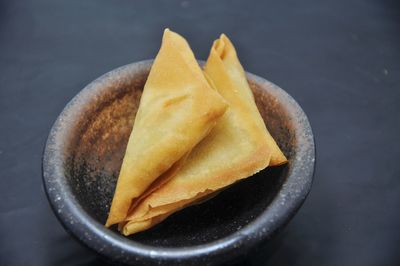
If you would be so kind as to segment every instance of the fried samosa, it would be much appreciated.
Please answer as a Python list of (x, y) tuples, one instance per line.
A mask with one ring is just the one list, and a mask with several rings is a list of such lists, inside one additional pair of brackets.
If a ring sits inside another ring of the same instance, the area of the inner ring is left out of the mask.
[(254, 98), (246, 79), (244, 71), (238, 60), (234, 47), (224, 34), (220, 39), (214, 42), (205, 67), (204, 73), (210, 83), (229, 104), (229, 108), (209, 134), (194, 148), (182, 166), (177, 172), (175, 176), (141, 201), (120, 226), (121, 231), (124, 235), (128, 235), (145, 230), (165, 219), (171, 214), (183, 208), (201, 201), (225, 187), (230, 185), (237, 181), (248, 177), (267, 167), (271, 161), (276, 165), (286, 162), (285, 157), (269, 133), (255, 104)]
[(161, 47), (151, 69), (145, 85), (128, 143), (118, 179), (116, 188), (106, 226), (112, 225), (124, 221), (130, 208), (134, 207), (138, 199), (153, 183), (153, 189), (161, 185), (174, 175), (186, 156), (210, 131), (216, 125), (216, 121), (224, 114), (228, 106), (221, 96), (208, 84), (186, 40), (178, 34), (166, 29), (163, 36)]
[[(254, 122), (258, 124), (258, 127), (266, 127), (255, 103), (254, 98), (246, 77), (245, 72), (239, 60), (235, 49), (228, 37), (224, 34), (222, 34), (219, 39), (215, 41), (211, 50), (204, 72), (206, 73), (206, 77), (214, 83), (218, 91), (230, 104), (232, 101), (247, 109), (251, 115)], [(269, 164), (271, 166), (275, 166), (283, 164), (288, 161), (266, 128), (265, 130), (266, 140), (271, 151), (271, 160)]]

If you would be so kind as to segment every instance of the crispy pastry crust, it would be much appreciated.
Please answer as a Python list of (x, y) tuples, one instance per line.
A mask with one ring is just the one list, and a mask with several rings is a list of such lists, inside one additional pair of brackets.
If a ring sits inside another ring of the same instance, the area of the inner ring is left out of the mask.
[(183, 37), (171, 31), (166, 28), (161, 47), (152, 67), (145, 85), (133, 128), (127, 146), (106, 226), (124, 221), (131, 206), (135, 205), (140, 196), (161, 176), (164, 181), (170, 179), (176, 171), (171, 171), (168, 176), (162, 175), (186, 154), (207, 135), (216, 124), (217, 119), (224, 114), (228, 106), (221, 96), (209, 86), (189, 46)]

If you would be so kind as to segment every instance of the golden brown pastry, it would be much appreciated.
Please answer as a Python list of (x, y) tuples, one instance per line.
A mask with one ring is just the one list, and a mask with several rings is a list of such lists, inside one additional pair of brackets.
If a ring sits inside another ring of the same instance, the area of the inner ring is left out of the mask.
[(227, 108), (227, 104), (217, 92), (210, 87), (203, 74), (188, 44), (183, 37), (167, 29), (165, 29), (161, 47), (152, 67), (145, 85), (133, 128), (127, 146), (106, 226), (112, 225), (124, 221), (131, 207), (135, 206), (137, 199), (153, 184), (151, 189), (155, 189), (169, 179), (176, 171), (182, 163), (183, 158), (206, 136), (215, 125), (218, 118), (222, 116)]
[[(222, 34), (219, 39), (215, 41), (212, 48), (204, 70), (207, 78), (212, 80), (221, 95), (230, 103), (230, 99), (235, 101), (235, 98), (243, 100), (239, 104), (250, 111), (255, 123), (259, 124), (259, 127), (265, 126), (261, 116), (254, 101), (254, 97), (250, 88), (243, 68), (237, 56), (236, 50), (231, 42), (226, 35)], [(266, 137), (271, 153), (271, 157), (270, 166), (282, 165), (288, 161), (268, 131), (266, 129)], [(232, 91), (241, 96), (239, 97), (233, 95)]]
[(127, 222), (121, 223), (121, 230), (124, 235), (128, 235), (147, 229), (163, 220), (176, 211), (202, 200), (213, 193), (241, 179), (246, 178), (267, 167), (272, 159), (274, 164), (280, 164), (286, 162), (285, 157), (269, 133), (255, 104), (253, 95), (247, 82), (243, 69), (238, 60), (233, 46), (226, 36), (222, 35), (220, 39), (214, 42), (204, 71), (210, 84), (225, 98), (230, 107), (218, 122), (209, 135), (202, 140), (192, 151), (174, 177), (154, 191), (140, 202), (127, 218)]

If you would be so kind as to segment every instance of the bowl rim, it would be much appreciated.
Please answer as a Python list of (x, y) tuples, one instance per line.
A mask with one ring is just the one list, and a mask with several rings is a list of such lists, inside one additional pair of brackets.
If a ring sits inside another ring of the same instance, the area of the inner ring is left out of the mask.
[(63, 148), (65, 144), (64, 140), (68, 133), (68, 127), (66, 122), (74, 119), (91, 98), (101, 94), (108, 89), (104, 84), (116, 82), (119, 77), (138, 74), (151, 67), (153, 60), (144, 60), (119, 67), (101, 76), (87, 85), (67, 104), (56, 120), (51, 129), (44, 148), (42, 164), (43, 182), (46, 194), (52, 208), (57, 217), (66, 230), (87, 246), (100, 254), (117, 261), (125, 263), (136, 263), (154, 261), (183, 261), (188, 262), (196, 258), (205, 261), (211, 259), (221, 261), (225, 260), (221, 254), (236, 256), (243, 253), (261, 241), (269, 237), (292, 217), (300, 207), (309, 193), (312, 184), (315, 165), (315, 147), (313, 134), (308, 118), (297, 102), (285, 91), (273, 83), (256, 75), (246, 72), (247, 78), (264, 89), (268, 88), (268, 92), (279, 101), (284, 101), (286, 110), (292, 121), (296, 138), (307, 145), (297, 146), (297, 153), (291, 161), (292, 170), (271, 202), (261, 214), (248, 224), (237, 231), (225, 237), (203, 244), (185, 247), (158, 247), (139, 243), (118, 234), (106, 228), (87, 213), (76, 199), (68, 185), (63, 169)]

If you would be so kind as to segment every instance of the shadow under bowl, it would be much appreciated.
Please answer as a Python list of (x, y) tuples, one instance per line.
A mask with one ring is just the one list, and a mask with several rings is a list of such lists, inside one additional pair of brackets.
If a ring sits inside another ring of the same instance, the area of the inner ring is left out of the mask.
[(268, 168), (251, 177), (240, 182), (221, 192), (218, 196), (204, 203), (187, 208), (173, 215), (152, 229), (127, 237), (122, 236), (117, 232), (104, 227), (112, 199), (119, 171), (142, 91), (152, 64), (151, 60), (130, 64), (111, 71), (91, 83), (69, 102), (52, 127), (45, 148), (43, 162), (43, 178), (46, 192), (51, 205), (56, 215), (67, 230), (87, 246), (113, 261), (136, 265), (157, 263), (190, 265), (207, 264), (216, 264), (235, 258), (269, 237), (287, 223), (304, 201), (311, 187), (315, 161), (315, 150), (312, 132), (307, 117), (293, 98), (280, 88), (264, 79), (252, 74), (247, 73), (247, 77), (254, 94), (257, 106), (269, 130), (289, 160), (288, 165)]

